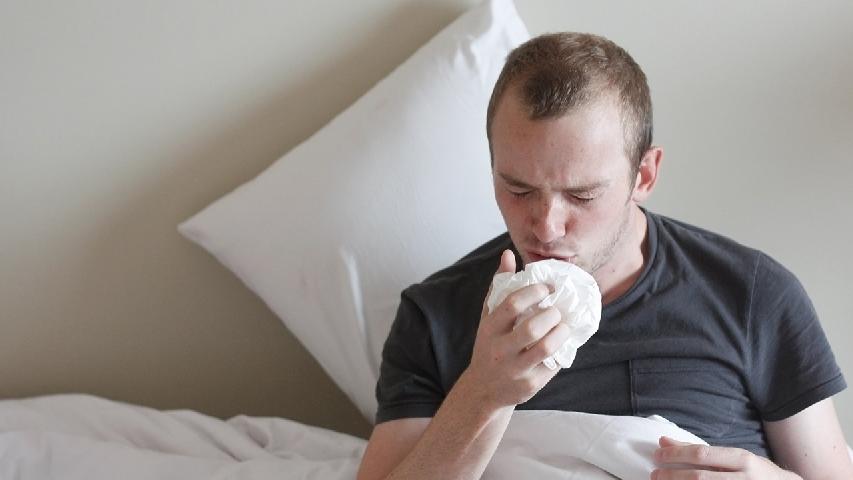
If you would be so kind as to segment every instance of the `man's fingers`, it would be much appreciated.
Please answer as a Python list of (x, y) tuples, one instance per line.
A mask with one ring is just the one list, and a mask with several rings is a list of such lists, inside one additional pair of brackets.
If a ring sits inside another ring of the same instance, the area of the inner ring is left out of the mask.
[(742, 472), (727, 472), (703, 471), (699, 472), (695, 469), (658, 469), (651, 472), (650, 479), (653, 480), (694, 480), (700, 478), (704, 480), (737, 480), (741, 479), (746, 480), (748, 477)]
[(743, 449), (695, 444), (690, 444), (676, 441), (667, 437), (662, 437), (659, 442), (662, 446), (655, 451), (654, 458), (656, 462), (663, 465), (674, 464), (691, 465), (708, 468), (714, 468), (733, 471), (740, 471), (748, 468), (750, 462), (755, 460), (753, 454)]
[(555, 307), (549, 307), (524, 320), (523, 322), (515, 326), (512, 333), (513, 339), (513, 343), (517, 345), (519, 349), (528, 347), (538, 342), (556, 326), (561, 321), (561, 315)]
[(512, 330), (518, 317), (537, 305), (549, 294), (548, 286), (542, 284), (534, 284), (523, 287), (508, 295), (500, 305), (498, 305), (492, 315), (495, 329), (500, 332), (508, 332)]
[(659, 447), (679, 446), (683, 446), (690, 445), (690, 443), (686, 442), (679, 441), (667, 436), (661, 436), (659, 439)]
[(561, 369), (559, 368), (553, 370), (549, 368), (540, 362), (533, 367), (532, 374), (538, 377), (543, 381), (543, 385), (550, 381)]
[(568, 338), (570, 333), (569, 328), (565, 323), (558, 321), (552, 329), (537, 342), (530, 346), (528, 350), (522, 353), (523, 362), (528, 365), (537, 365), (557, 351), (565, 342)]

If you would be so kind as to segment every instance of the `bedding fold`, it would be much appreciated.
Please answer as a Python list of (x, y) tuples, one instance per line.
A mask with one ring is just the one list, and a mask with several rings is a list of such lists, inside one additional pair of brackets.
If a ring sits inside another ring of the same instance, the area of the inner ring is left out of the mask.
[[(0, 478), (22, 480), (40, 479), (101, 480), (120, 478), (128, 480), (277, 479), (354, 479), (367, 441), (349, 435), (280, 418), (237, 416), (225, 421), (187, 410), (162, 411), (86, 395), (58, 395), (0, 401)], [(519, 478), (558, 479), (647, 479), (653, 467), (651, 455), (661, 434), (685, 441), (703, 441), (662, 418), (619, 417), (555, 411), (516, 411), (483, 479), (506, 480)]]

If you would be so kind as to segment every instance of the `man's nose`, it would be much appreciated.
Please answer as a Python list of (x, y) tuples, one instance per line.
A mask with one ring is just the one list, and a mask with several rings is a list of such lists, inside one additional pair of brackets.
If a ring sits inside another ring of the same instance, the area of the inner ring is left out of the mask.
[(566, 233), (567, 211), (563, 201), (558, 197), (551, 197), (542, 199), (532, 216), (533, 224), (533, 232), (540, 243), (547, 244), (563, 237)]

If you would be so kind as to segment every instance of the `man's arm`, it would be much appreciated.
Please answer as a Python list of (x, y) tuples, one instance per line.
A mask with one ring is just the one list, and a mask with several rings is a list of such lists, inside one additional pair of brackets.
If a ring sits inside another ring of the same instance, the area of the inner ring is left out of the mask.
[(815, 404), (792, 416), (780, 421), (763, 423), (771, 450), (780, 465), (797, 473), (807, 480), (818, 479), (853, 479), (853, 468), (847, 448), (847, 444), (839, 423), (832, 399), (828, 398)]
[[(707, 478), (732, 478), (757, 479), (792, 479), (801, 478), (807, 480), (853, 479), (853, 468), (831, 398), (826, 399), (784, 420), (764, 423), (771, 450), (780, 466), (743, 449), (689, 444), (662, 437), (655, 458), (662, 466), (650, 476), (655, 480), (672, 480), (691, 478), (699, 470), (716, 472), (707, 474)], [(695, 466), (693, 470), (683, 468), (685, 464)]]
[[(439, 478), (476, 479), (482, 475), (504, 433), (516, 405), (529, 399), (545, 385), (559, 370), (548, 370), (541, 362), (556, 351), (568, 337), (569, 332), (556, 309), (551, 308), (540, 311), (516, 327), (515, 323), (519, 315), (538, 304), (549, 292), (543, 284), (526, 286), (511, 294), (490, 314), (484, 304), (470, 364), (452, 387), (433, 419), (410, 419), (391, 421), (378, 425), (372, 434), (359, 471), (358, 480)], [(515, 272), (515, 262), (512, 251), (503, 252), (498, 272)]]
[(457, 478), (474, 479), (479, 478), (492, 456), (506, 428), (514, 408), (509, 406), (490, 413), (466, 402), (463, 381), (459, 380), (433, 419), (422, 418), (394, 420), (377, 425), (372, 434), (359, 471), (358, 480), (378, 479)]
[(386, 422), (375, 426), (369, 440), (368, 445), (360, 466), (357, 480), (385, 478), (395, 466), (399, 465), (414, 447), (423, 434), (430, 422), (431, 418), (406, 418)]

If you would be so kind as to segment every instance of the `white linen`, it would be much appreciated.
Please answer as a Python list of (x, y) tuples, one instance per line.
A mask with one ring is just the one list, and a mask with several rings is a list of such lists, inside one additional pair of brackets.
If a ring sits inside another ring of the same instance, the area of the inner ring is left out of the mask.
[(354, 479), (362, 452), (366, 441), (355, 437), (278, 418), (254, 418), (239, 416), (223, 421), (191, 411), (160, 411), (84, 395), (60, 395), (28, 399), (0, 401), (0, 479), (132, 480), (255, 479)]
[[(360, 438), (283, 419), (239, 416), (223, 421), (191, 411), (160, 411), (84, 395), (58, 395), (0, 402), (0, 478), (22, 480), (64, 479), (69, 480), (123, 480), (282, 479), (354, 479), (366, 442)], [(504, 437), (483, 478), (489, 480), (505, 480), (521, 478), (554, 479), (647, 479), (653, 466), (651, 455), (661, 434), (686, 441), (702, 442), (696, 437), (663, 420), (550, 411), (516, 411)]]

